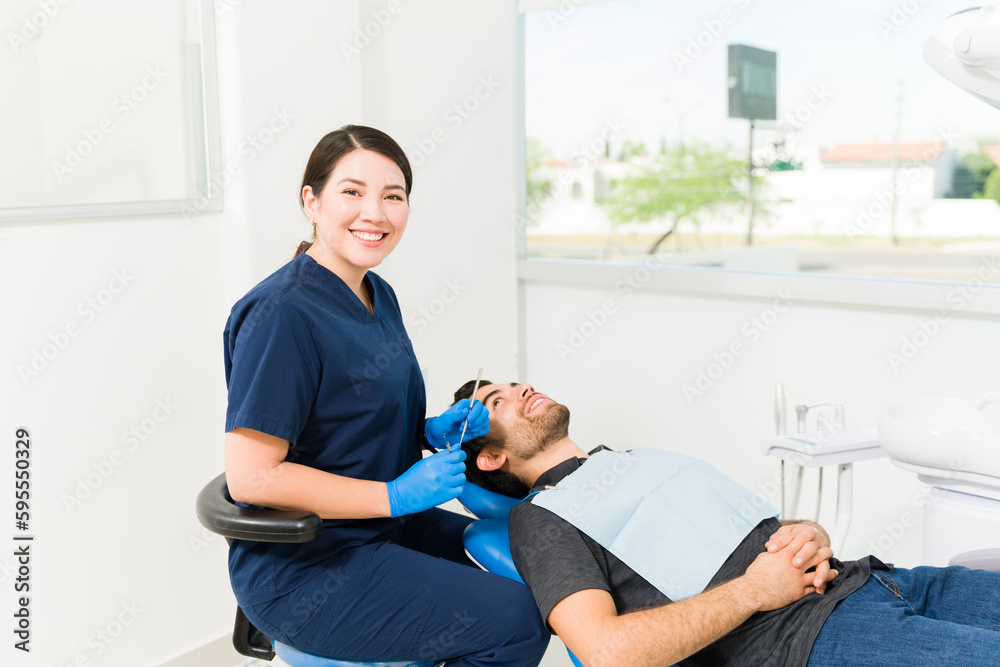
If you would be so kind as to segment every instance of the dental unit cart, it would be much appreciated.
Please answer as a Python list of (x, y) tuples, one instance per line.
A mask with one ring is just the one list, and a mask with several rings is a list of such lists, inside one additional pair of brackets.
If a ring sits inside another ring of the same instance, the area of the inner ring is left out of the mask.
[[(837, 486), (836, 517), (831, 533), (831, 545), (835, 554), (842, 551), (853, 513), (853, 466), (855, 462), (884, 457), (875, 427), (844, 427), (843, 407), (824, 404), (815, 406), (796, 405), (798, 433), (791, 435), (787, 434), (783, 385), (777, 383), (775, 395), (775, 415), (777, 436), (760, 442), (761, 454), (781, 459), (781, 518), (795, 518), (801, 493), (804, 468), (820, 468), (815, 515), (818, 521), (821, 504), (823, 483), (823, 466), (837, 465)], [(821, 407), (834, 407), (833, 421), (818, 416), (816, 430), (807, 431), (807, 417), (809, 411)], [(786, 503), (786, 469), (792, 467), (793, 489)]]

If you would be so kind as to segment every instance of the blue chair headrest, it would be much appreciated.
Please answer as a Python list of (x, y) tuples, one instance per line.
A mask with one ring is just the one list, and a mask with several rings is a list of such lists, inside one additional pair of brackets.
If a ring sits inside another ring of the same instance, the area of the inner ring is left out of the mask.
[(520, 500), (487, 490), (471, 482), (465, 482), (463, 493), (457, 498), (467, 510), (480, 519), (507, 519), (510, 511)]

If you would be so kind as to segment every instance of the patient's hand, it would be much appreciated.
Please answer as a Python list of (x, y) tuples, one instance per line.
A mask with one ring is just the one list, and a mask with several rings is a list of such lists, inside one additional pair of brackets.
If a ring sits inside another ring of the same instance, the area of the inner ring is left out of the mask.
[[(838, 576), (838, 571), (830, 569), (829, 560), (833, 551), (827, 546), (819, 546), (816, 541), (817, 531), (811, 526), (802, 526), (784, 547), (759, 554), (743, 576), (752, 586), (762, 611), (777, 609), (800, 599), (811, 592), (824, 592), (827, 583)], [(816, 572), (807, 572), (814, 567)]]
[[(771, 536), (765, 547), (769, 553), (774, 553), (785, 548), (799, 535), (812, 529), (815, 533), (810, 541), (817, 547), (829, 548), (831, 544), (829, 536), (821, 526), (811, 521), (803, 521), (784, 525)], [(824, 593), (826, 588), (827, 574), (830, 570), (830, 562), (826, 560), (816, 565), (814, 585), (818, 593)], [(805, 547), (797, 554), (794, 562), (796, 565), (809, 559), (811, 555)]]

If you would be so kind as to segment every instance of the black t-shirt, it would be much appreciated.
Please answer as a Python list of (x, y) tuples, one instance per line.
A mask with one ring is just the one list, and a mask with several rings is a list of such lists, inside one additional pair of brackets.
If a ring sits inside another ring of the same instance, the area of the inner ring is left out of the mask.
[[(512, 556), (519, 572), (531, 590), (544, 620), (558, 602), (576, 592), (591, 589), (605, 590), (611, 594), (619, 614), (665, 605), (673, 602), (603, 547), (560, 517), (528, 500), (514, 507), (511, 512), (509, 526)], [(870, 556), (862, 560), (844, 562), (831, 558), (832, 568), (838, 570), (839, 576), (829, 584), (824, 595), (811, 594), (792, 604), (774, 611), (756, 613), (732, 632), (680, 663), (684, 667), (740, 667), (744, 666), (805, 667), (813, 642), (835, 605), (866, 582), (871, 569), (887, 569), (878, 559)], [(764, 544), (781, 525), (774, 519), (765, 519), (751, 532), (728, 558), (709, 583), (711, 588), (741, 576), (758, 555), (765, 551)], [(574, 458), (561, 463), (540, 476), (533, 491), (554, 485), (581, 466), (588, 459)]]

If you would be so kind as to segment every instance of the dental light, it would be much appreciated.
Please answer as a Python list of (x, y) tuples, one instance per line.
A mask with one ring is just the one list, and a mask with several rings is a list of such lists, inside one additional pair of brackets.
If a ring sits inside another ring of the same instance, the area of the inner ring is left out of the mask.
[(940, 74), (976, 97), (996, 108), (1000, 108), (1000, 12), (994, 6), (982, 6), (968, 9), (950, 16), (938, 25), (924, 46), (923, 59)]

